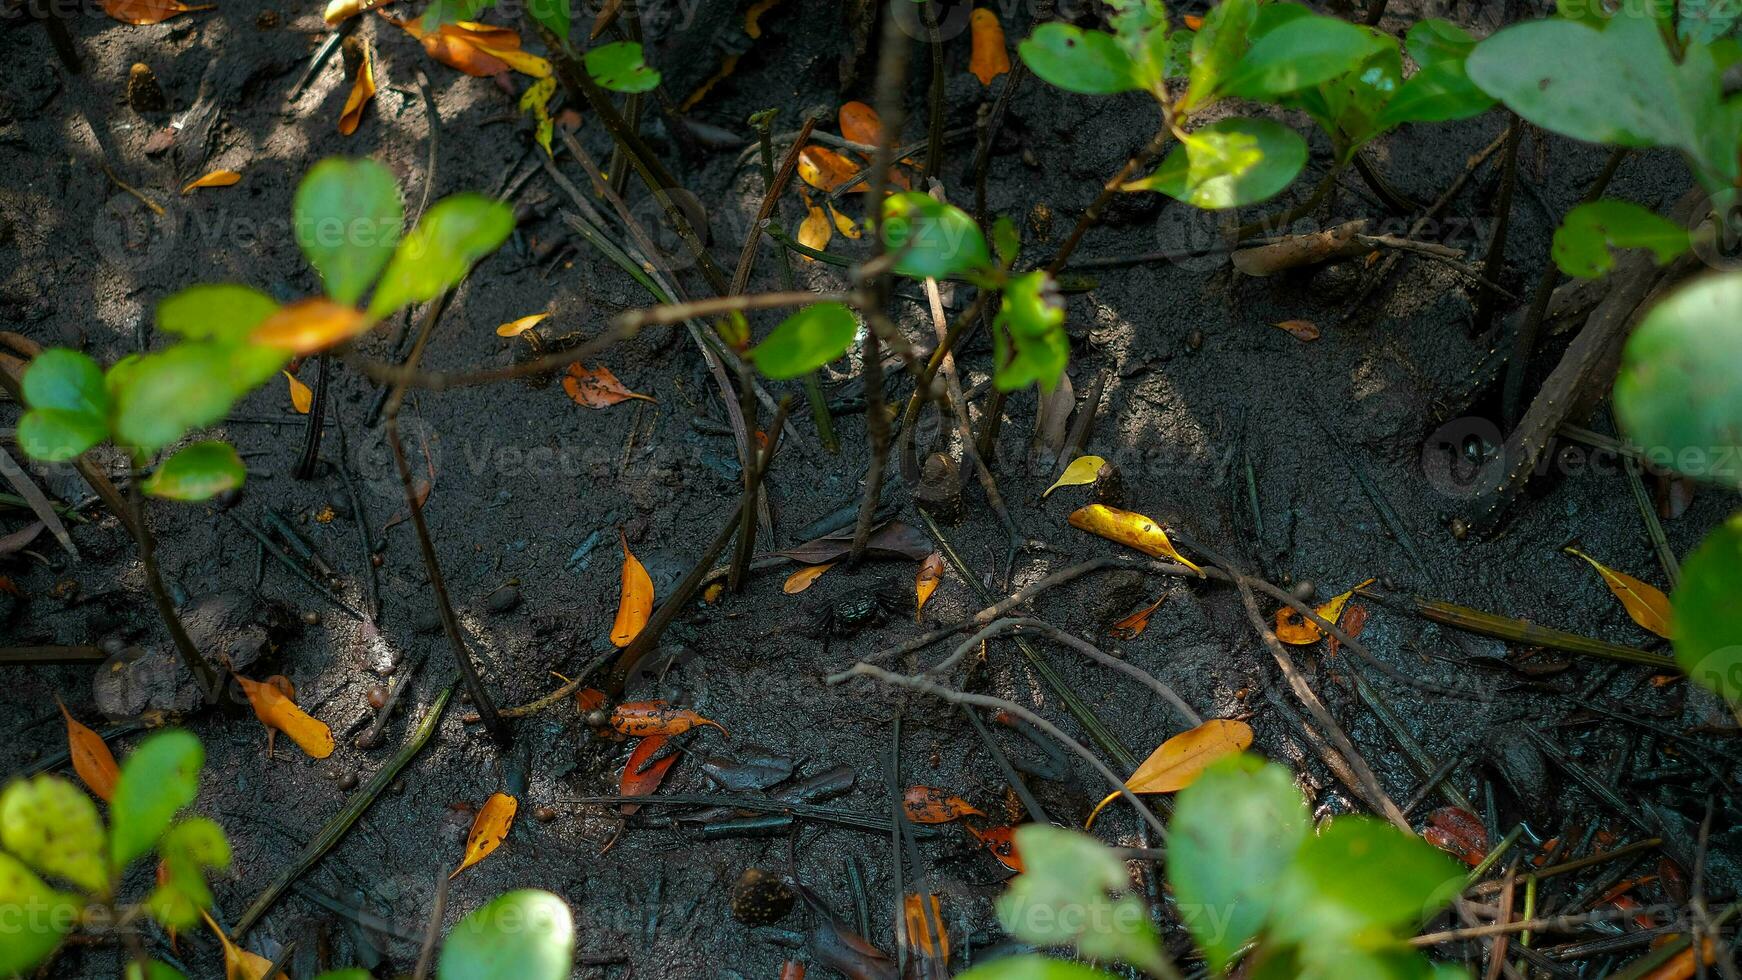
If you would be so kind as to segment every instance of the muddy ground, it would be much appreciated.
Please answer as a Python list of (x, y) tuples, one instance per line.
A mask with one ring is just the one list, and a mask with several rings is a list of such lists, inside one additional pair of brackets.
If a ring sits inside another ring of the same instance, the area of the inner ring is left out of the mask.
[[(1463, 390), (1492, 339), (1472, 336), (1470, 286), (1448, 266), (1411, 258), (1359, 308), (1361, 263), (1255, 281), (1204, 257), (1103, 269), (1068, 303), (1075, 391), (1107, 379), (1089, 449), (1122, 468), (1128, 504), (1286, 584), (1306, 579), (1327, 596), (1365, 579), (1642, 648), (1664, 645), (1633, 625), (1590, 568), (1560, 552), (1567, 542), (1652, 582), (1663, 578), (1625, 476), (1607, 456), (1556, 465), (1492, 541), (1456, 540), (1446, 524), (1462, 493), (1429, 477), (1422, 450), (1442, 423), (1473, 426)], [(67, 73), (40, 27), (20, 23), (0, 36), (0, 327), (111, 359), (151, 344), (154, 304), (190, 283), (235, 279), (288, 299), (319, 291), (287, 225), (296, 180), (322, 156), (369, 155), (394, 169), (409, 199), (496, 188), (537, 162), (511, 93), (433, 62), (400, 29), (367, 17), (382, 89), (352, 138), (335, 131), (348, 84), (335, 56), (296, 100), (285, 98), (324, 33), (317, 8), (233, 3), (151, 27), (127, 26), (86, 8), (68, 20), (85, 74)], [(447, 923), (509, 887), (547, 887), (572, 903), (586, 976), (772, 977), (806, 920), (750, 930), (727, 915), (728, 886), (746, 866), (791, 870), (850, 916), (849, 860), (864, 866), (874, 942), (892, 948), (890, 837), (811, 823), (797, 835), (707, 840), (650, 806), (621, 829), (611, 808), (571, 801), (613, 791), (625, 750), (596, 742), (569, 705), (518, 723), (519, 755), (501, 756), (457, 703), (431, 743), (340, 845), (247, 936), (266, 956), (295, 941), (292, 975), (361, 962), (408, 971), (440, 878), (457, 863), (473, 805), (522, 779), (520, 818), (503, 849), (451, 884)], [(250, 395), (214, 433), (236, 442), (252, 472), (234, 508), (152, 505), (164, 573), (189, 604), (220, 594), (289, 625), (254, 675), (283, 672), (341, 741), (332, 758), (313, 762), (282, 743), (269, 761), (262, 728), (246, 715), (199, 714), (188, 721), (210, 753), (199, 805), (231, 833), (236, 866), (215, 888), (228, 923), (388, 758), (455, 671), (409, 524), (391, 463), (370, 416), (375, 387), (335, 362), (320, 474), (291, 479), (305, 429), (279, 382)], [(658, 399), (587, 411), (548, 381), (413, 395), (403, 419), (421, 472), (434, 474), (427, 512), (450, 590), (500, 705), (527, 703), (608, 650), (623, 532), (665, 596), (738, 501), (741, 483), (721, 401), (688, 335), (652, 330), (602, 358), (629, 387)], [(901, 781), (949, 787), (999, 817), (1019, 818), (981, 742), (952, 708), (867, 687), (825, 688), (819, 677), (913, 634), (910, 561), (832, 570), (800, 597), (781, 594), (782, 571), (684, 616), (665, 638), (670, 668), (630, 689), (692, 706), (732, 731), (694, 735), (665, 792), (709, 792), (697, 755), (760, 744), (794, 759), (799, 776), (850, 765), (857, 787), (832, 804), (885, 820), (891, 719), (902, 712)], [(1714, 784), (1688, 756), (1736, 771), (1722, 736), (1670, 743), (1643, 727), (1582, 710), (1565, 695), (1588, 696), (1674, 731), (1735, 723), (1684, 682), (1652, 683), (1651, 672), (1463, 637), (1376, 605), (1363, 638), (1396, 672), (1482, 691), (1458, 700), (1369, 677), (1435, 760), (1463, 759), (1449, 781), (1481, 804), (1497, 795), (1492, 757), (1516, 749), (1520, 724), (1542, 731), (1681, 836), (1668, 850), (1684, 859)], [(1032, 612), (1156, 672), (1206, 716), (1248, 717), (1262, 753), (1292, 765), (1322, 814), (1357, 806), (1304, 742), (1295, 706), (1231, 589), (1123, 572), (1086, 579), (1041, 597)], [(587, 335), (646, 294), (563, 226), (564, 192), (539, 172), (518, 192), (519, 234), (477, 268), (446, 312), (424, 363), (437, 370), (508, 364), (526, 352), (493, 327), (547, 309), (546, 336)], [(1014, 101), (989, 172), (989, 206), (1019, 219), (1031, 258), (1049, 255), (1105, 179), (1150, 135), (1154, 110), (1139, 98), (1072, 97), (1029, 79)], [(45, 537), (0, 568), (22, 595), (1, 597), (6, 644), (94, 644), (168, 651), (125, 532), (93, 505), (74, 561)], [(746, 137), (750, 112), (778, 106), (784, 132), (808, 109), (870, 96), (867, 72), (842, 89), (837, 9), (789, 2), (765, 16), (766, 34), (690, 115)], [(999, 445), (998, 483), (1026, 534), (1048, 545), (1018, 555), (1009, 587), (1117, 548), (1065, 525), (1083, 490), (1038, 499), (1051, 474), (1027, 465), (1037, 397), (1013, 395)], [(1603, 152), (1536, 135), (1524, 141), (1502, 284), (1527, 295), (1545, 262), (1552, 227), (1601, 168)], [(769, 476), (777, 545), (859, 494), (866, 460), (862, 413), (840, 416), (841, 455), (817, 449), (806, 417)], [(89, 721), (101, 716), (90, 666), (6, 668), (0, 767), (22, 771), (64, 747), (53, 695)], [(920, 845), (963, 966), (1002, 941), (989, 907), (1008, 873), (963, 833), (950, 828)], [(681, 148), (655, 117), (647, 134), (706, 207), (716, 257), (730, 268), (763, 187), (736, 149)], [(1408, 196), (1432, 201), (1507, 124), (1497, 111), (1465, 123), (1397, 133), (1373, 147), (1374, 162)], [(369, 566), (357, 519), (381, 542), (379, 623), (365, 626), (268, 561), (234, 516), (260, 526), (269, 507), (291, 519), (341, 575), (348, 603), (367, 610)], [(1041, 646), (1053, 666), (1138, 757), (1184, 725), (1151, 695), (1057, 647)], [(1205, 217), (1156, 196), (1127, 196), (1083, 244), (1081, 260), (1185, 248), (1211, 241)], [(1589, 825), (1630, 841), (1642, 831), (1552, 765), (1524, 803), (1499, 792), (1493, 839), (1521, 817), (1541, 839)], [(1350, 657), (1298, 656), (1395, 799), (1408, 800), (1421, 779), (1349, 684)], [(171, 112), (136, 112), (124, 100), (131, 64), (151, 66), (174, 113), (190, 108), (205, 82), (220, 112), (209, 151), (145, 152)], [(1482, 165), (1428, 237), (1480, 256), (1496, 223), (1497, 164)], [(995, 593), (1005, 594), (1005, 535), (971, 484), (963, 516), (943, 530)], [(992, 643), (985, 683), (1084, 736), (1008, 641)], [(1655, 207), (1672, 201), (1688, 178), (1671, 156), (1640, 153), (1624, 163), (1610, 192)], [(352, 745), (370, 689), (416, 665), (407, 707), (373, 752)], [(1392, 4), (1388, 31), (1440, 14), (1482, 33), (1534, 9), (1432, 1)], [(1079, 823), (1104, 789), (1080, 766), (1066, 780), (1028, 780), (1055, 820)], [(883, 588), (905, 599), (881, 624), (824, 642), (827, 610)], [(966, 35), (948, 43), (950, 125), (969, 126), (986, 92), (966, 70)], [(1708, 489), (1664, 529), (1682, 555), (1736, 502)], [(1307, 227), (1387, 212), (1352, 174)], [(960, 620), (983, 605), (952, 569), (924, 615), (929, 625)], [(53, 976), (116, 976), (113, 947), (69, 949)], [(1707, 892), (1735, 895), (1738, 841), (1714, 837)], [(692, 38), (654, 61), (692, 84), (716, 55)], [(1106, 624), (1166, 594), (1147, 632), (1127, 643), (1107, 636)], [(919, 292), (902, 286), (899, 322), (923, 348), (933, 335)], [(217, 976), (217, 947), (195, 934), (175, 954), (198, 977)], [(971, 140), (947, 151), (946, 188), (965, 205)], [(90, 493), (68, 468), (33, 470), (53, 494), (81, 503)], [(244, 174), (236, 186), (177, 194), (184, 181), (219, 166)], [(982, 336), (960, 353), (969, 387), (986, 379), (991, 349)], [(1099, 824), (1107, 840), (1135, 843), (1136, 821), (1117, 807)], [(368, 357), (394, 358), (403, 322), (359, 345)], [(923, 130), (924, 56), (916, 61), (908, 134)], [(799, 263), (800, 281), (820, 289), (840, 282), (839, 269)], [(169, 209), (153, 221), (104, 168)], [(774, 251), (763, 248), (752, 288), (779, 286)], [(1324, 336), (1306, 344), (1271, 324), (1312, 319)], [(441, 119), (433, 135), (415, 78), (426, 73)], [(1296, 198), (1324, 171), (1327, 147), (1320, 138)], [(857, 364), (841, 361), (830, 388), (851, 396)], [(1714, 828), (1735, 826), (1734, 799), (1719, 792)], [(579, 135), (603, 160), (610, 144), (591, 120)], [(1401, 526), (1390, 526), (1355, 471), (1365, 473)], [(1247, 503), (1248, 459), (1263, 524), (1260, 536)], [(388, 931), (358, 928), (356, 910), (385, 919)], [(1019, 737), (999, 732), (1007, 753), (1034, 755)], [(1565, 335), (1549, 341), (1536, 377), (1551, 366)], [(1005, 19), (1012, 41), (1027, 33), (1023, 14)], [(0, 533), (30, 519), (6, 510)], [(803, 214), (789, 191), (787, 227)], [(228, 625), (213, 643), (244, 642)]]

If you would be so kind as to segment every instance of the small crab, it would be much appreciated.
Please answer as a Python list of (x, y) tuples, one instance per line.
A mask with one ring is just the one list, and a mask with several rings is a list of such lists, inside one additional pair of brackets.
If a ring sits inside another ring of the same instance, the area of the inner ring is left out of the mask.
[(824, 640), (825, 652), (831, 640), (851, 638), (866, 629), (883, 625), (892, 614), (901, 615), (911, 608), (913, 598), (891, 582), (885, 582), (826, 604), (821, 604), (813, 607), (814, 622), (812, 628)]

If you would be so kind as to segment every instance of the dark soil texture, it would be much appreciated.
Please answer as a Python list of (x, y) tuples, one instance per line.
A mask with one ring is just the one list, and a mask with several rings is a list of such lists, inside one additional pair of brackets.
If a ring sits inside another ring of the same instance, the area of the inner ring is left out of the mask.
[[(1467, 492), (1447, 479), (1437, 445), (1494, 430), (1477, 378), (1522, 299), (1502, 300), (1494, 334), (1473, 329), (1477, 287), (1453, 265), (1408, 254), (1381, 280), (1382, 257), (1251, 279), (1210, 253), (1220, 218), (1150, 194), (1124, 194), (1076, 252), (1068, 305), (1073, 391), (1102, 393), (1085, 447), (1121, 471), (1121, 502), (1276, 584), (1327, 598), (1372, 577), (1393, 595), (1431, 597), (1664, 654), (1566, 544), (1650, 582), (1665, 580), (1620, 459), (1567, 438), (1494, 536), (1453, 534)], [(989, 605), (953, 567), (915, 625), (913, 560), (834, 567), (801, 595), (783, 594), (784, 565), (679, 616), (625, 694), (688, 706), (725, 726), (689, 733), (662, 794), (720, 794), (704, 762), (765, 752), (791, 763), (791, 781), (848, 766), (854, 788), (825, 804), (864, 818), (866, 829), (812, 821), (724, 836), (677, 817), (700, 808), (650, 804), (631, 817), (584, 798), (613, 794), (629, 747), (595, 736), (571, 701), (515, 721), (515, 748), (500, 752), (457, 697), (430, 744), (346, 836), (245, 938), (267, 957), (294, 941), (291, 976), (360, 963), (388, 977), (412, 969), (440, 880), (458, 864), (474, 809), (495, 791), (518, 795), (521, 814), (502, 848), (447, 887), (445, 925), (508, 888), (545, 888), (567, 899), (577, 918), (578, 977), (770, 977), (803, 951), (812, 912), (751, 928), (729, 915), (731, 886), (746, 867), (794, 875), (851, 922), (860, 871), (873, 943), (895, 948), (890, 747), (899, 720), (899, 785), (941, 786), (1007, 824), (1027, 818), (977, 732), (955, 706), (859, 681), (828, 687), (826, 674)], [(543, 310), (546, 344), (589, 338), (648, 294), (564, 224), (572, 200), (545, 172), (513, 89), (436, 64), (398, 27), (365, 15), (380, 90), (353, 137), (336, 131), (349, 84), (335, 52), (296, 99), (286, 97), (328, 30), (317, 7), (233, 2), (150, 26), (122, 25), (91, 4), (65, 18), (84, 72), (69, 73), (41, 26), (20, 19), (0, 39), (0, 328), (109, 361), (156, 344), (151, 311), (167, 295), (196, 282), (241, 281), (288, 300), (321, 290), (288, 227), (296, 181), (323, 156), (372, 156), (396, 172), (408, 202), (518, 185), (516, 235), (471, 274), (443, 313), (422, 365), (440, 371), (509, 365), (531, 354), (495, 326)], [(393, 753), (456, 671), (366, 376), (333, 358), (318, 472), (293, 479), (308, 425), (277, 381), (250, 395), (214, 433), (235, 443), (250, 469), (246, 490), (224, 506), (149, 505), (163, 571), (204, 643), (256, 678), (282, 672), (340, 741), (330, 759), (310, 760), (240, 711), (205, 710), (170, 678), (117, 684), (114, 665), (2, 666), (0, 772), (29, 772), (65, 749), (56, 695), (125, 754), (142, 711), (182, 714), (209, 752), (199, 809), (222, 823), (235, 845), (234, 870), (214, 885), (228, 925)], [(597, 359), (652, 401), (583, 409), (551, 378), (411, 394), (400, 417), (440, 560), (464, 632), (500, 707), (531, 703), (609, 652), (624, 537), (667, 597), (739, 502), (744, 483), (720, 391), (683, 327), (655, 327)], [(1320, 646), (1291, 648), (1310, 683), (1400, 805), (1426, 775), (1360, 693), (1357, 674), (1475, 808), (1492, 842), (1523, 821), (1518, 857), (1563, 859), (1659, 837), (1613, 882), (1655, 874), (1631, 894), (1646, 906), (1683, 907), (1698, 851), (1710, 904), (1742, 890), (1737, 721), (1710, 695), (1656, 671), (1456, 632), (1360, 599), (1370, 616), (1361, 638), (1388, 670)], [(1247, 719), (1261, 753), (1296, 769), (1318, 816), (1368, 809), (1320, 760), (1299, 705), (1228, 585), (1116, 568), (1047, 591), (1024, 610), (1162, 678), (1203, 716)], [(850, 4), (787, 1), (762, 15), (763, 35), (685, 116), (711, 128), (697, 140), (649, 109), (642, 132), (701, 206), (716, 261), (730, 271), (764, 192), (748, 115), (777, 106), (777, 137), (817, 108), (829, 133), (840, 102), (872, 99), (874, 51), (854, 58)], [(1028, 77), (1012, 101), (991, 157), (986, 205), (1022, 227), (1026, 264), (1045, 263), (1105, 181), (1154, 134), (1155, 110), (1145, 98), (1072, 96)], [(97, 646), (173, 663), (130, 537), (99, 504), (71, 526), (76, 560), (46, 536), (0, 562), (0, 644)], [(972, 473), (940, 530), (995, 599), (1086, 559), (1135, 554), (1066, 525), (1088, 488), (1054, 491), (1032, 388), (1009, 397), (992, 467), (1028, 546), (1015, 553)], [(766, 483), (776, 527), (762, 530), (758, 553), (800, 544), (805, 526), (860, 499), (868, 455), (858, 351), (826, 372), (842, 451), (821, 449), (797, 383), (766, 383), (797, 406)], [(1547, 263), (1551, 232), (1603, 167), (1607, 152), (1529, 130), (1523, 138), (1499, 284), (1527, 298)], [(1010, 873), (957, 826), (923, 836), (901, 882), (940, 893), (958, 968), (1007, 943), (990, 907)], [(1396, 132), (1368, 149), (1373, 166), (1412, 201), (1433, 202), (1509, 124), (1499, 109), (1464, 123)], [(1188, 724), (1145, 688), (1039, 637), (1033, 646), (1136, 759)], [(676, 101), (714, 72), (741, 18), (685, 3), (649, 45)], [(965, 31), (945, 44), (949, 143), (941, 177), (952, 202), (972, 207), (975, 116), (1011, 79), (985, 87), (968, 72)], [(1488, 154), (1437, 221), (1412, 233), (1480, 260), (1496, 227), (1501, 154)], [(973, 684), (1033, 709), (1094, 745), (1012, 640), (993, 639)], [(303, 535), (337, 574), (341, 609), (268, 557), (250, 532), (276, 513)], [(1679, 161), (1653, 152), (1626, 158), (1608, 193), (1662, 209), (1689, 185)], [(1073, 757), (1060, 778), (1025, 777), (1050, 819), (1079, 827), (1106, 787)], [(1538, 3), (1391, 2), (1384, 30), (1443, 15), (1483, 35)], [(1365, 217), (1401, 235), (1410, 228), (1351, 170), (1299, 232)], [(1737, 506), (1731, 496), (1704, 489), (1663, 528), (1679, 555)], [(979, 430), (990, 396), (991, 343), (982, 332), (956, 352)], [(936, 342), (923, 290), (897, 282), (896, 322), (922, 354)], [(374, 687), (410, 684), (378, 748), (357, 748)], [(71, 947), (50, 969), (55, 977), (118, 976), (116, 947)], [(204, 96), (215, 114), (206, 144), (186, 134), (163, 154), (146, 145)], [(403, 316), (358, 343), (361, 357), (397, 362), (417, 321)], [(1300, 201), (1325, 172), (1329, 151), (1315, 131), (1313, 162), (1284, 197), (1236, 216), (1245, 222)], [(1571, 909), (1612, 867), (1546, 882), (1538, 909)], [(929, 59), (915, 44), (905, 138), (924, 134)], [(71, 467), (27, 467), (52, 497), (83, 504), (92, 494)], [(181, 936), (176, 956), (194, 977), (216, 976), (217, 945), (204, 933)], [(126, 95), (133, 63), (149, 65), (167, 99), (164, 111), (135, 111)], [(1139, 847), (1139, 821), (1116, 804), (1096, 824), (1104, 841)], [(1023, 765), (1044, 758), (1032, 743), (984, 713), (992, 739)], [(955, 426), (929, 408), (918, 423), (922, 452), (950, 450)], [(799, 288), (840, 289), (846, 269), (794, 260)], [(783, 289), (775, 245), (763, 242), (750, 290)], [(1163, 597), (1145, 633), (1122, 642), (1108, 625)], [(1563, 965), (1594, 977), (1644, 951), (1643, 944)], [(1201, 970), (1163, 895), (1159, 912), (1176, 956)], [(1625, 922), (1537, 940), (1548, 947), (1643, 929)], [(188, 180), (219, 167), (241, 172), (238, 185), (179, 193)], [(589, 111), (577, 136), (602, 163), (613, 147)], [(927, 527), (892, 464), (897, 520)], [(1530, 383), (1539, 384), (1570, 336), (1545, 338)], [(1028, 9), (999, 7), (1012, 46), (1030, 30)], [(632, 178), (631, 211), (655, 224), (660, 210)], [(792, 189), (775, 219), (790, 231), (805, 213)], [(32, 521), (28, 509), (0, 509), (0, 536)], [(1306, 342), (1273, 324), (1312, 320), (1323, 336)], [(1450, 799), (1434, 790), (1409, 814), (1418, 824)], [(562, 154), (556, 166), (579, 188), (587, 174)], [(864, 256), (867, 244), (835, 237), (830, 250)], [(952, 313), (972, 299), (961, 285), (943, 292)], [(154, 217), (117, 179), (166, 208)], [(913, 386), (891, 369), (896, 406)], [(1114, 264), (1153, 251), (1189, 257)], [(1605, 410), (1580, 424), (1614, 433)], [(759, 336), (782, 314), (752, 315)]]

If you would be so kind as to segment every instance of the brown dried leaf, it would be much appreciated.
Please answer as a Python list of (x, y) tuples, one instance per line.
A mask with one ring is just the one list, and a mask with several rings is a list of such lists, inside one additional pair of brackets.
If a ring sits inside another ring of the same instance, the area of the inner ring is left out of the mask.
[(594, 369), (586, 369), (578, 363), (572, 363), (562, 381), (563, 388), (572, 400), (585, 407), (597, 409), (604, 408), (632, 399), (656, 402), (653, 397), (631, 391), (622, 384), (608, 367), (601, 365)]
[(1312, 321), (1296, 319), (1277, 322), (1275, 326), (1288, 332), (1303, 342), (1309, 342), (1319, 339), (1321, 335), (1320, 328)]
[(498, 792), (493, 794), (477, 812), (468, 834), (465, 852), (462, 862), (449, 876), (450, 880), (466, 869), (477, 863), (495, 851), (505, 839), (511, 829), (518, 807), (517, 799), (509, 794)]
[(938, 586), (944, 573), (944, 560), (942, 554), (934, 551), (924, 559), (916, 575), (916, 608), (915, 621), (919, 623), (921, 612)]
[(74, 718), (57, 696), (56, 701), (66, 722), (69, 753), (75, 772), (95, 796), (107, 802), (112, 797), (119, 774), (115, 758), (100, 735)]

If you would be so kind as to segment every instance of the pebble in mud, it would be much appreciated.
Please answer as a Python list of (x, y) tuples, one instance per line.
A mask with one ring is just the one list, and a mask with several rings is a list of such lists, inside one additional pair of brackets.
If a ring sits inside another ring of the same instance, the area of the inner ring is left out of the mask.
[(337, 784), (338, 788), (343, 791), (350, 791), (355, 789), (359, 782), (358, 775), (354, 772), (346, 772), (339, 777)]
[(1309, 580), (1302, 579), (1292, 585), (1292, 592), (1295, 598), (1303, 602), (1312, 600), (1316, 592), (1316, 585)]
[(533, 816), (536, 821), (540, 823), (551, 823), (557, 816), (556, 810), (552, 807), (547, 805), (542, 805), (535, 808), (533, 812)]
[(506, 585), (492, 592), (486, 600), (487, 608), (494, 613), (504, 613), (512, 611), (520, 604), (522, 597), (521, 591), (513, 585)]
[(301, 613), (301, 620), (305, 625), (312, 626), (320, 625), (321, 617), (319, 612), (315, 610), (307, 610)]
[(786, 917), (792, 909), (795, 896), (791, 888), (777, 876), (758, 868), (748, 868), (740, 875), (733, 887), (731, 897), (731, 915), (740, 922), (750, 926), (770, 925)]

